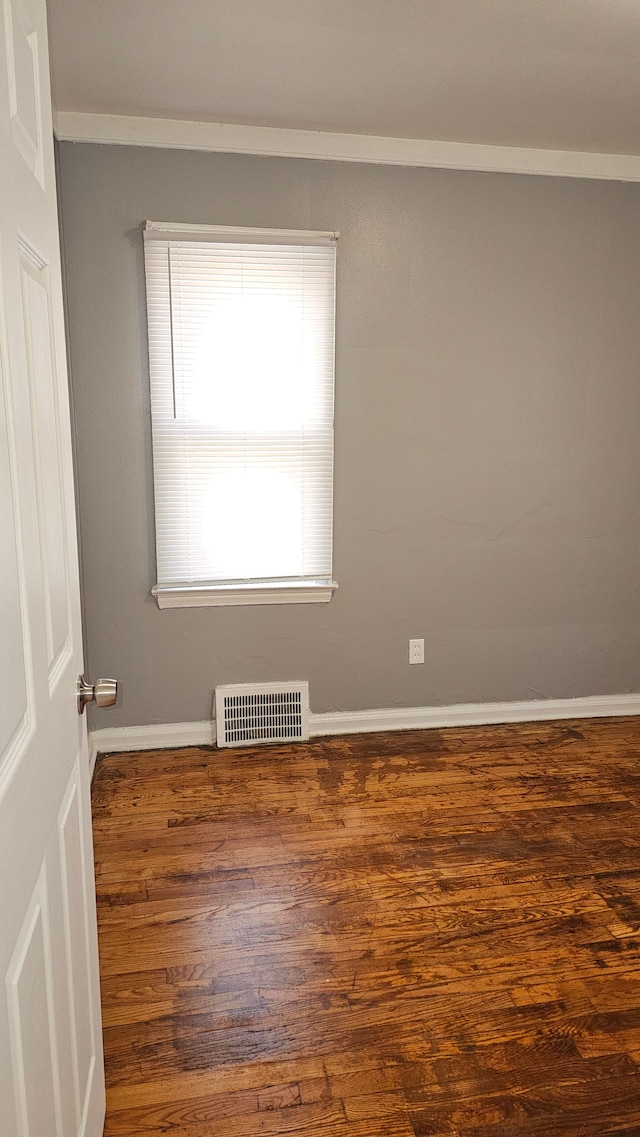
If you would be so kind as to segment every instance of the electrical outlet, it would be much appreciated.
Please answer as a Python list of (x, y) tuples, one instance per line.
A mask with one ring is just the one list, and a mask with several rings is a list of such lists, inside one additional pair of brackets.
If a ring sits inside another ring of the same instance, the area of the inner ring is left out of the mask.
[(409, 640), (409, 664), (424, 664), (424, 639), (419, 638)]

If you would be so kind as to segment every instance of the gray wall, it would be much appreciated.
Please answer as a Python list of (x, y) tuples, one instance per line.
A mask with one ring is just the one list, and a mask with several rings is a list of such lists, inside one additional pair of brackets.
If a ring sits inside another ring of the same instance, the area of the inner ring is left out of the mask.
[[(208, 718), (213, 687), (220, 682), (309, 678), (313, 711), (588, 695), (640, 690), (640, 187), (622, 184), (72, 144), (61, 145), (60, 161), (89, 672), (120, 677), (124, 693), (118, 710), (94, 716), (98, 727)], [(330, 605), (159, 610), (148, 592), (155, 581), (152, 477), (141, 222), (145, 219), (339, 231), (336, 428), (335, 575), (341, 587)], [(425, 636), (425, 666), (408, 666), (408, 637)]]

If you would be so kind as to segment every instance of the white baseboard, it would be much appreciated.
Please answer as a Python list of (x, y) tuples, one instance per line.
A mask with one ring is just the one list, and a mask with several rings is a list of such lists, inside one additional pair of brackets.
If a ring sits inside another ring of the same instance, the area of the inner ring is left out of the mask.
[(598, 717), (610, 717), (640, 714), (640, 693), (611, 696), (593, 696), (570, 699), (552, 699), (496, 703), (456, 704), (447, 706), (379, 709), (366, 711), (311, 714), (311, 734), (317, 736), (334, 734), (451, 727)]
[[(312, 737), (338, 734), (452, 727), (588, 718), (640, 715), (640, 693), (608, 696), (592, 696), (569, 699), (552, 699), (496, 703), (462, 704), (434, 707), (391, 708), (359, 711), (328, 712), (310, 715), (310, 732)], [(209, 721), (100, 729), (90, 733), (90, 760), (92, 773), (98, 753), (119, 752), (204, 745), (210, 746), (215, 744), (215, 723)]]
[(171, 748), (182, 748), (188, 746), (214, 746), (216, 737), (215, 722), (209, 721), (146, 725), (94, 730), (89, 735), (90, 757), (90, 768), (92, 777), (97, 754)]

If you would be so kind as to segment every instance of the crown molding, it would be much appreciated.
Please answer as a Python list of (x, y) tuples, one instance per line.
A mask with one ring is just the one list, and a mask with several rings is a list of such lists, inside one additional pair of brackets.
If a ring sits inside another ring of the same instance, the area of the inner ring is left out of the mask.
[(459, 142), (397, 138), (168, 119), (60, 111), (54, 113), (54, 130), (59, 141), (66, 141), (165, 148), (416, 167), (467, 170), (635, 182), (640, 180), (640, 156), (485, 145)]

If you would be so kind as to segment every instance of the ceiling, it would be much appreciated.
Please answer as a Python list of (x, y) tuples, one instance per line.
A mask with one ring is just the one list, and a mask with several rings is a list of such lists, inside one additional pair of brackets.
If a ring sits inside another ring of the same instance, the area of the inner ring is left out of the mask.
[(73, 111), (516, 146), (640, 155), (640, 2), (636, 0), (184, 0), (180, 4), (166, 0), (49, 0), (54, 106), (59, 111)]

